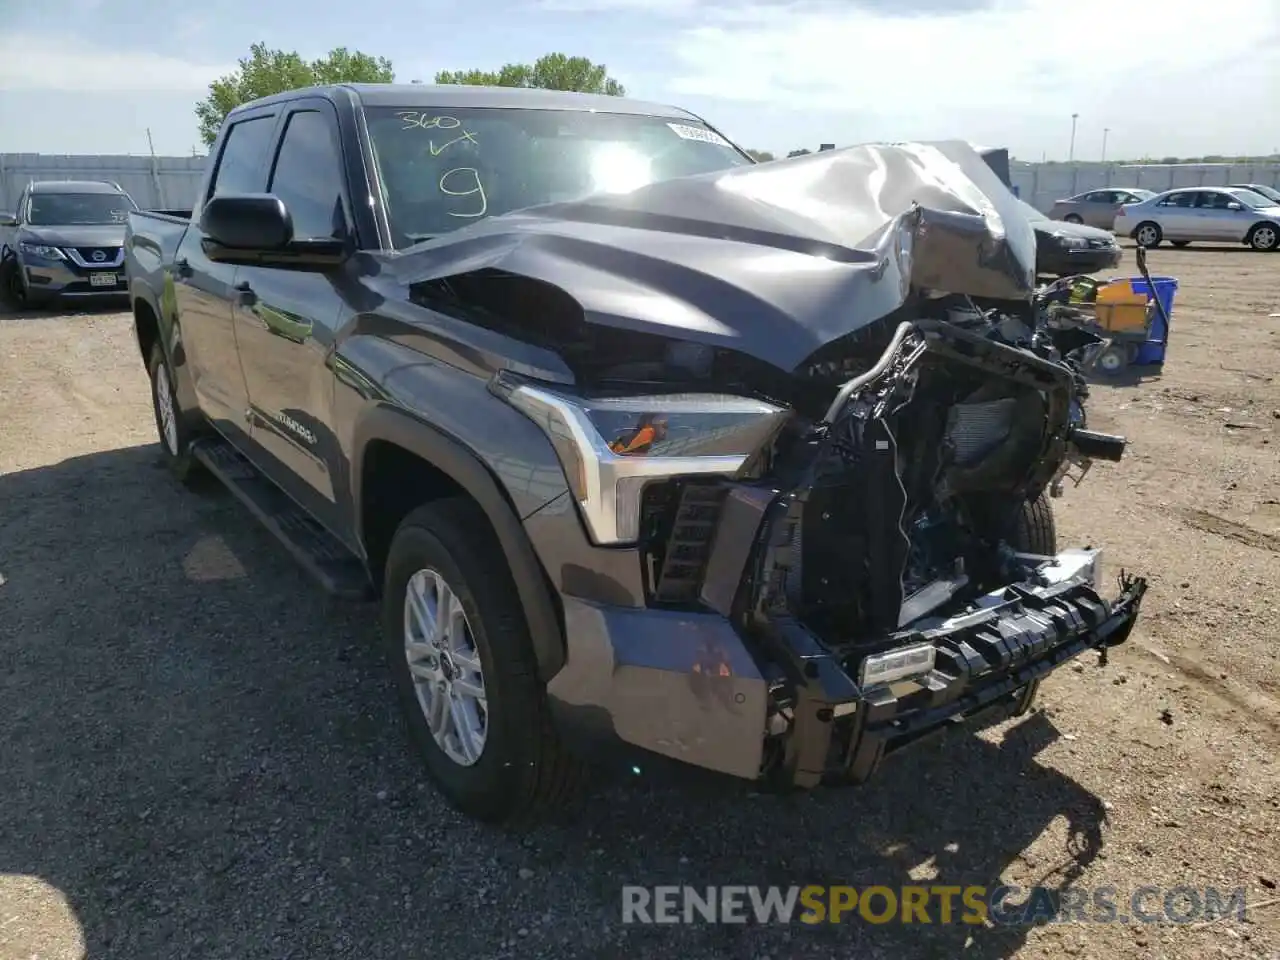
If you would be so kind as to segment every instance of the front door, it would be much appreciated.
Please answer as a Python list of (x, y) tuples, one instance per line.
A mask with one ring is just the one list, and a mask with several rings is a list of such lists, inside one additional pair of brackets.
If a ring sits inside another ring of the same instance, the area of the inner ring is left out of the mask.
[(200, 207), (213, 195), (261, 191), (265, 185), (265, 162), (278, 116), (268, 111), (250, 115), (232, 125), (224, 138), (208, 194), (195, 205), (192, 222), (179, 246), (173, 268), (174, 294), (179, 325), (177, 334), (184, 364), (202, 411), (224, 436), (241, 443), (246, 432), (247, 390), (237, 351), (233, 319), (233, 303), (236, 266), (209, 260), (201, 244), (204, 236), (198, 225)]
[[(236, 273), (235, 320), (240, 357), (248, 388), (254, 458), (262, 470), (303, 507), (341, 536), (343, 518), (335, 504), (334, 473), (341, 463), (339, 446), (331, 430), (334, 377), (327, 363), (340, 323), (349, 312), (337, 290), (343, 270), (319, 271), (280, 267), (241, 266)], [(324, 101), (302, 100), (289, 105), (267, 187), (290, 211), (296, 240), (346, 238), (350, 231), (335, 113)]]

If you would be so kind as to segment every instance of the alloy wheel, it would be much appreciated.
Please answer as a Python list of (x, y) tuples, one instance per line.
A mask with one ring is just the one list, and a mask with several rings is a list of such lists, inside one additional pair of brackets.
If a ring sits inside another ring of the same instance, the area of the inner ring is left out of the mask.
[(471, 766), (478, 761), (485, 747), (488, 729), (487, 699), (480, 654), (460, 599), (441, 574), (430, 568), (413, 573), (407, 584), (404, 605), (404, 642), (405, 654), (418, 702), (435, 742), (449, 759), (462, 766)]

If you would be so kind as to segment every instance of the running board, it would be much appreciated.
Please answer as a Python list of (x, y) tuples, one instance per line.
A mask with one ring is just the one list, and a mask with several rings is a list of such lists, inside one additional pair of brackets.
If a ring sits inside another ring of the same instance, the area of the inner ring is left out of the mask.
[(265, 477), (244, 457), (224, 440), (208, 438), (195, 442), (191, 449), (192, 455), (232, 492), (318, 582), (330, 595), (347, 600), (365, 600), (373, 596), (369, 581), (362, 562), (299, 507), (282, 491)]

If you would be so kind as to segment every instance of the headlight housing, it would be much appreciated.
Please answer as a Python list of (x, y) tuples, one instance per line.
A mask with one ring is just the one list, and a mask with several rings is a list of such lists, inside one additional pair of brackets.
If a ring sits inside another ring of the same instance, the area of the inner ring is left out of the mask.
[(66, 258), (61, 249), (55, 246), (23, 241), (18, 244), (20, 252), (27, 255), (50, 260), (65, 260)]
[(1059, 242), (1064, 249), (1088, 249), (1088, 242), (1085, 238), (1059, 236)]
[(601, 545), (635, 544), (639, 537), (642, 492), (648, 483), (681, 476), (738, 475), (756, 453), (774, 438), (790, 411), (756, 399), (711, 393), (602, 397), (581, 397), (547, 387), (498, 377), (493, 384), (494, 391), (540, 426), (553, 444), (594, 544)]

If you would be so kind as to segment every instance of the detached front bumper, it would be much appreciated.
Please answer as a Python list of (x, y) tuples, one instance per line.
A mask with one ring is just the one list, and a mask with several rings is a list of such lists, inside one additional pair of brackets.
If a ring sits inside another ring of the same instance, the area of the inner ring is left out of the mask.
[(624, 747), (737, 777), (805, 788), (824, 783), (862, 783), (891, 753), (963, 721), (1001, 711), (1016, 714), (1027, 709), (1041, 678), (1084, 652), (1123, 644), (1136, 618), (1147, 586), (1143, 579), (1124, 579), (1118, 599), (1103, 600), (1085, 574), (1051, 584), (1018, 583), (983, 598), (976, 612), (898, 634), (876, 649), (928, 641), (935, 649), (935, 662), (929, 674), (879, 686), (860, 686), (858, 678), (863, 655), (838, 657), (796, 621), (774, 622), (768, 637), (744, 636), (721, 614), (616, 607), (565, 596), (567, 664), (547, 685), (554, 716), (572, 744), (595, 757), (630, 766), (637, 755)]
[(901, 638), (903, 642), (931, 642), (937, 652), (934, 669), (925, 676), (895, 684), (850, 690), (839, 681), (832, 687), (815, 681), (797, 691), (792, 728), (778, 772), (787, 782), (810, 787), (821, 781), (864, 782), (889, 754), (959, 723), (998, 712), (1016, 715), (1028, 709), (1042, 678), (1088, 650), (1105, 650), (1124, 642), (1131, 631), (1147, 586), (1143, 578), (1123, 579), (1119, 597), (1105, 601), (1090, 583), (1078, 578), (1054, 585), (1013, 584), (991, 598), (987, 607)]

